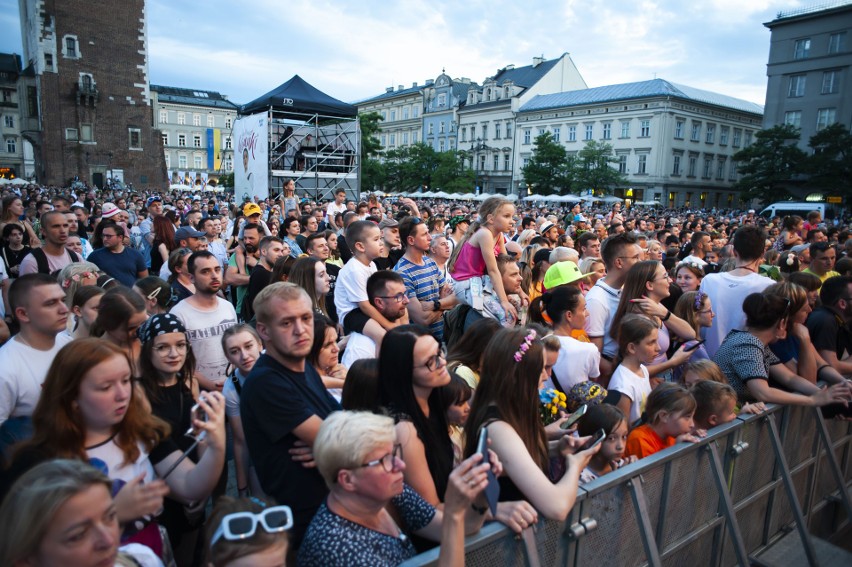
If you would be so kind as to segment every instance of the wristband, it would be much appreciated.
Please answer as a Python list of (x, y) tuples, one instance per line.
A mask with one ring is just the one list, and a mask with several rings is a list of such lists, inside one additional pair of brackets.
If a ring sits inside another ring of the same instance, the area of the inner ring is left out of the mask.
[(826, 368), (831, 366), (829, 364), (825, 364), (818, 367), (816, 374), (818, 378), (820, 373), (824, 368)]
[(487, 512), (488, 508), (487, 506), (483, 507), (480, 507), (476, 506), (476, 504), (472, 502), (471, 504), (471, 508), (480, 515), (484, 515)]
[(661, 319), (662, 322), (666, 322), (671, 317), (672, 313), (671, 311), (667, 310), (667, 314)]

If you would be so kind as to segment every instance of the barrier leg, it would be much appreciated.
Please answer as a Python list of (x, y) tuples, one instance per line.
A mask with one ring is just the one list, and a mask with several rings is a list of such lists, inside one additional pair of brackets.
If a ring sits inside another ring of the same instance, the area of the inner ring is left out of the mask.
[(709, 442), (706, 448), (710, 455), (712, 472), (719, 493), (722, 510), (725, 516), (730, 536), (739, 565), (749, 565), (748, 555), (742, 535), (740, 531), (733, 503), (728, 488), (722, 464), (716, 449), (715, 443)]
[(643, 489), (640, 483), (640, 477), (634, 477), (627, 482), (628, 486), (630, 490), (638, 520), (638, 524), (649, 565), (652, 567), (661, 567), (661, 560), (658, 547), (655, 539), (648, 511)]
[(782, 481), (785, 488), (801, 540), (809, 565), (815, 567), (819, 565), (816, 555), (798, 499), (789, 468), (784, 453), (784, 449), (780, 439), (774, 415), (768, 415), (766, 419), (770, 429), (770, 438), (776, 457), (776, 462), (780, 470)]
[[(812, 408), (816, 419), (818, 433), (825, 447), (829, 468), (839, 490), (841, 499), (847, 514), (847, 521), (852, 523), (852, 507), (846, 485), (834, 452), (834, 448), (831, 440), (823, 417), (819, 407)], [(819, 459), (819, 449), (817, 452), (817, 462)]]

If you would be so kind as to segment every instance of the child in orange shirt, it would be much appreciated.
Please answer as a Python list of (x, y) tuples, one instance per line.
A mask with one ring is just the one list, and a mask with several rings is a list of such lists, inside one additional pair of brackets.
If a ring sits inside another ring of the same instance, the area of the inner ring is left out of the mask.
[(680, 441), (698, 442), (707, 432), (697, 429), (693, 435), (694, 422), (693, 418), (696, 408), (696, 402), (689, 390), (676, 383), (663, 383), (650, 393), (647, 399), (646, 408), (642, 424), (628, 434), (626, 454), (635, 456), (640, 459), (669, 447)]

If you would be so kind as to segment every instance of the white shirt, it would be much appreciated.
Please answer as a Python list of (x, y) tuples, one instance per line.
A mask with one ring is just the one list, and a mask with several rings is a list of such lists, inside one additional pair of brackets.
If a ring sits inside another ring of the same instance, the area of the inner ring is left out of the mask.
[(585, 327), (587, 333), (590, 338), (603, 338), (603, 348), (602, 353), (610, 357), (615, 357), (618, 349), (616, 340), (610, 336), (611, 323), (618, 306), (620, 299), (621, 290), (612, 288), (601, 279), (587, 292), (586, 298), (588, 314)]
[(335, 287), (335, 304), (339, 322), (343, 322), (347, 314), (357, 308), (359, 302), (369, 300), (366, 289), (367, 281), (371, 275), (377, 271), (376, 265), (371, 261), (368, 266), (360, 262), (356, 257), (352, 257), (339, 272)]
[(217, 308), (207, 311), (196, 308), (186, 300), (181, 301), (171, 309), (171, 313), (178, 317), (186, 327), (188, 336), (197, 362), (197, 370), (206, 378), (217, 383), (222, 383), (226, 377), (225, 372), (228, 362), (221, 344), (221, 337), (225, 330), (233, 326), (238, 322), (235, 310), (231, 303), (217, 296)]
[(689, 255), (683, 259), (680, 263), (684, 263), (688, 264), (692, 263), (697, 264), (703, 268), (708, 263), (702, 259), (697, 257), (693, 255)]
[(751, 293), (761, 292), (775, 282), (769, 278), (753, 273), (743, 276), (731, 275), (729, 271), (715, 274), (709, 274), (701, 281), (700, 290), (707, 294), (710, 299), (716, 316), (711, 327), (705, 330), (705, 348), (709, 356), (713, 357), (727, 334), (733, 329), (743, 329), (746, 321), (745, 315), (742, 309), (743, 300)]
[(345, 214), (348, 210), (345, 202), (339, 205), (334, 201), (328, 203), (326, 210), (326, 216), (328, 224), (333, 224), (335, 217), (337, 213), (341, 213)]
[(47, 351), (35, 349), (15, 338), (10, 340), (0, 348), (0, 425), (11, 417), (31, 416), (39, 400), (46, 375), (58, 351), (73, 339), (69, 336), (61, 332), (55, 339), (54, 347)]
[(355, 332), (350, 333), (342, 359), (341, 364), (347, 368), (351, 368), (352, 364), (358, 360), (365, 359), (376, 358), (376, 346), (374, 341), (365, 335)]
[(640, 365), (640, 369), (642, 376), (636, 374), (623, 365), (619, 365), (614, 372), (610, 380), (609, 389), (617, 391), (629, 397), (632, 401), (629, 417), (629, 423), (633, 425), (640, 417), (645, 408), (647, 398), (652, 390), (650, 382), (648, 370), (644, 365)]
[[(567, 336), (557, 336), (561, 344), (557, 361), (553, 368), (553, 373), (556, 377), (560, 385), (566, 392), (576, 384), (599, 376), (600, 353), (594, 344), (582, 342)], [(552, 380), (548, 378), (547, 388), (553, 388)]]

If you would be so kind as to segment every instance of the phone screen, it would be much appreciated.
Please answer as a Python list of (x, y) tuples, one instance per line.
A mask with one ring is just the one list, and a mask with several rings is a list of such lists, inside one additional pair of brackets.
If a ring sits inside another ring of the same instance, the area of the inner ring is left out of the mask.
[[(500, 486), (498, 481), (490, 467), (487, 472), (488, 484), (485, 489), (485, 494), (492, 516), (496, 517), (497, 509), (497, 505), (500, 493)], [(488, 454), (487, 439), (487, 428), (483, 427), (480, 432), (476, 451), (483, 455), (483, 462), (490, 463), (490, 459)]]
[(583, 404), (563, 422), (560, 426), (561, 429), (568, 429), (576, 423), (586, 412), (588, 408), (587, 404)]
[(584, 451), (592, 448), (601, 443), (606, 437), (606, 431), (603, 429), (599, 429), (593, 436), (590, 440), (585, 443), (578, 451)]

